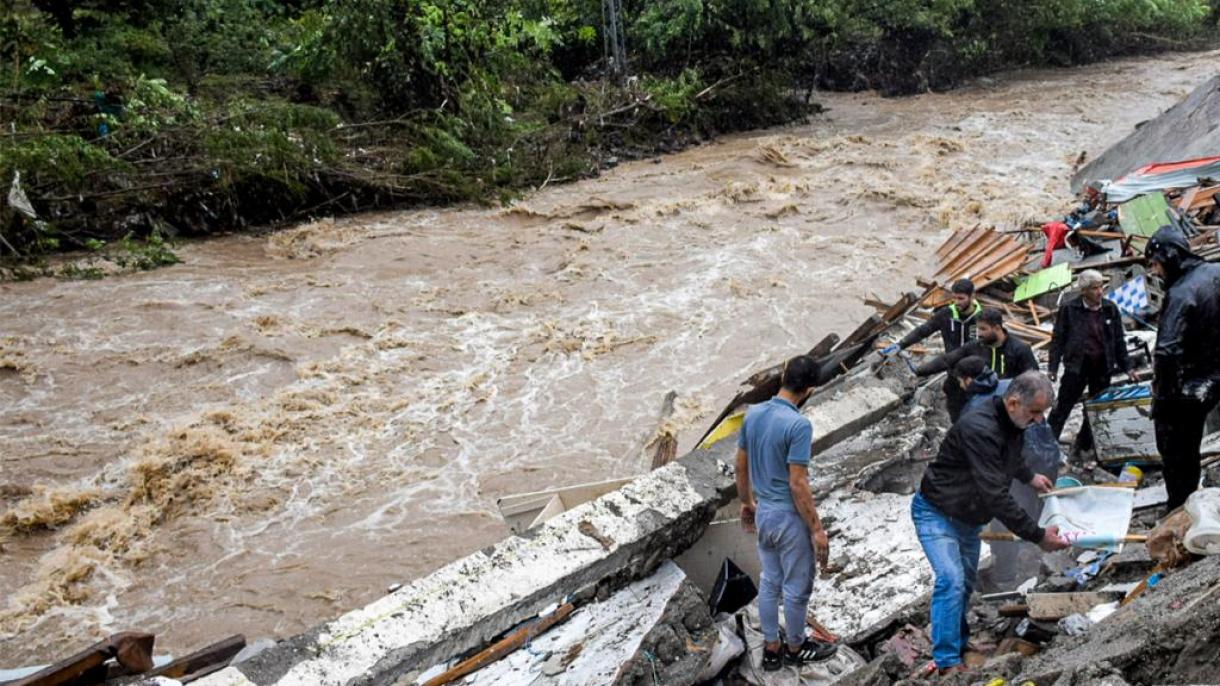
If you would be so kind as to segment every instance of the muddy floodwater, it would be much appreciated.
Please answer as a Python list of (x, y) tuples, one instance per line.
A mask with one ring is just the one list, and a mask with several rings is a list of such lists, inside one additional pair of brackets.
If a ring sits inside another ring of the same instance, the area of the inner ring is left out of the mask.
[(734, 136), (672, 156), (624, 164), (594, 180), (543, 189), (509, 208), (462, 208), (390, 212), (319, 221), (263, 236), (231, 236), (181, 246), (182, 266), (91, 282), (41, 281), (0, 285), (0, 667), (53, 659), (117, 629), (140, 629), (158, 633), (158, 651), (177, 654), (237, 631), (251, 638), (289, 636), (506, 536), (494, 503), (498, 496), (641, 473), (664, 394), (677, 391), (677, 411), (668, 424), (686, 451), (743, 377), (834, 332), (846, 335), (869, 312), (863, 297), (894, 298), (929, 271), (931, 250), (954, 228), (979, 224), (1008, 228), (1049, 217), (1069, 206), (1067, 179), (1080, 154), (1096, 155), (1212, 74), (1220, 51), (1117, 61), (1078, 69), (1007, 74), (952, 92), (896, 100), (865, 94), (822, 94), (828, 112), (803, 125)]

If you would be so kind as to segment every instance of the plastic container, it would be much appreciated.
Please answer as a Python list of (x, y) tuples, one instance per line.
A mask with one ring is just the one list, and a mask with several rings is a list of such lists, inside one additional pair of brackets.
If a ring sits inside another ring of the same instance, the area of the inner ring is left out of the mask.
[(1137, 466), (1131, 463), (1126, 463), (1119, 475), (1118, 483), (1134, 483), (1138, 486), (1143, 480), (1143, 471)]
[(1202, 555), (1211, 555), (1220, 554), (1220, 488), (1209, 488), (1196, 491), (1186, 500), (1185, 508), (1194, 523), (1186, 533), (1183, 543), (1190, 552)]

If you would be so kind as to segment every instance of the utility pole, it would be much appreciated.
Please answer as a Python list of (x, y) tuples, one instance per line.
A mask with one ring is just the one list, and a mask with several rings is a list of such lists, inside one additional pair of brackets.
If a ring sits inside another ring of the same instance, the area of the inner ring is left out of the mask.
[(603, 20), (604, 51), (609, 67), (610, 77), (617, 82), (621, 81), (626, 74), (626, 57), (622, 19), (622, 7), (621, 0), (602, 0)]

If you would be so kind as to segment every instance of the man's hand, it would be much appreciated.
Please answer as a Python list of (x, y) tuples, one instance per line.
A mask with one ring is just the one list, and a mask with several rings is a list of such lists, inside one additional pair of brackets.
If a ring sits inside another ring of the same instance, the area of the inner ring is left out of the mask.
[(1133, 369), (1127, 372), (1128, 380), (1133, 384), (1137, 384), (1141, 382), (1138, 375)]
[(1054, 484), (1048, 477), (1042, 474), (1036, 474), (1029, 483), (1030, 486), (1040, 493), (1048, 493), (1054, 489)]
[(811, 539), (814, 549), (818, 568), (824, 572), (827, 568), (829, 564), (829, 544), (827, 534), (823, 528), (819, 527), (811, 533)]
[(1046, 552), (1052, 552), (1068, 548), (1070, 544), (1059, 536), (1059, 526), (1051, 526), (1046, 528), (1042, 541), (1039, 543), (1039, 547)]
[(742, 503), (740, 511), (740, 516), (742, 525), (745, 531), (752, 534), (757, 533), (756, 520), (756, 514), (757, 510), (756, 505), (752, 504)]

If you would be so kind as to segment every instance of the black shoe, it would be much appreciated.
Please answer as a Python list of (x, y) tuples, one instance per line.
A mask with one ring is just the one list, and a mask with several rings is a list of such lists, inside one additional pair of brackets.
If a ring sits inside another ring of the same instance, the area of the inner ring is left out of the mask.
[(780, 650), (772, 651), (764, 648), (762, 659), (762, 669), (766, 672), (772, 672), (777, 671), (783, 667), (784, 662), (784, 658), (781, 651), (786, 650), (781, 646)]
[(834, 657), (837, 653), (837, 648), (835, 644), (818, 641), (807, 637), (799, 650), (794, 652), (788, 647), (784, 652), (784, 660), (787, 664), (798, 666), (813, 662), (821, 662)]

